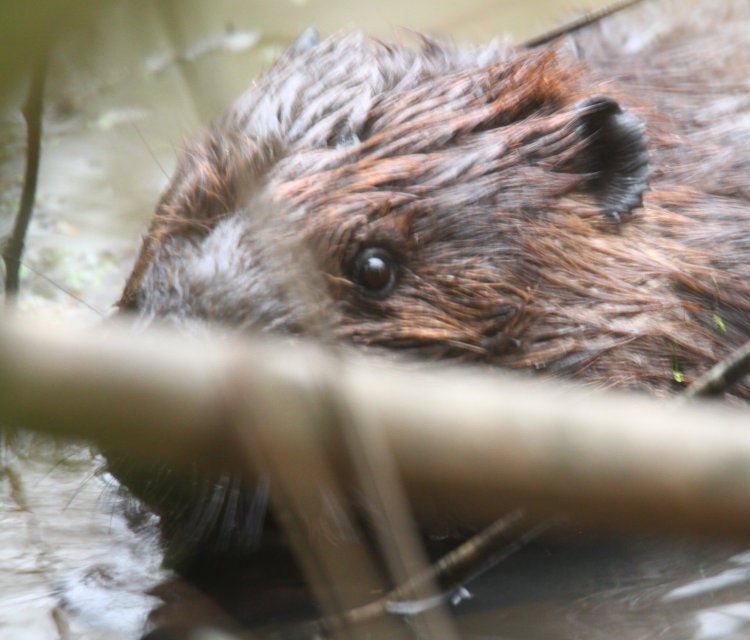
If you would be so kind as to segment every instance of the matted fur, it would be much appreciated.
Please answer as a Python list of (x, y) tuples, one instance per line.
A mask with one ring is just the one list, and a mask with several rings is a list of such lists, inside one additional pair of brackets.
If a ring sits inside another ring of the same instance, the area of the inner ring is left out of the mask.
[[(576, 38), (543, 50), (523, 51), (496, 43), (485, 48), (460, 48), (425, 39), (420, 49), (349, 36), (318, 43), (307, 33), (206, 135), (187, 148), (121, 303), (144, 314), (310, 334), (434, 358), (479, 361), (510, 368), (528, 368), (582, 378), (597, 385), (668, 389), (679, 379), (689, 382), (748, 338), (750, 226), (748, 219), (749, 59), (744, 42), (749, 12), (738, 2), (718, 9), (709, 3), (680, 15), (678, 6), (641, 8), (652, 18), (650, 31), (631, 25), (628, 14), (608, 19)], [(567, 170), (587, 141), (570, 134), (553, 136), (571, 121), (582, 98), (606, 94), (645, 123), (652, 174), (644, 208), (611, 220), (588, 199), (581, 175), (598, 169)], [(352, 256), (365, 245), (385, 245), (398, 260), (398, 283), (383, 300), (362, 295), (350, 278)]]
[[(458, 47), (425, 38), (416, 47), (372, 41), (358, 34), (319, 41), (308, 32), (204, 135), (186, 148), (120, 302), (123, 310), (137, 313), (145, 323), (158, 316), (188, 327), (205, 322), (319, 338), (422, 359), (451, 359), (575, 378), (599, 387), (626, 387), (665, 393), (690, 382), (750, 337), (750, 47), (750, 4), (740, 1), (720, 3), (646, 2), (541, 50), (524, 50), (497, 43), (475, 48)], [(210, 496), (204, 483), (163, 497), (165, 484), (153, 479), (129, 483), (161, 512), (171, 532), (198, 546), (217, 538), (228, 548), (250, 544), (257, 524), (236, 515), (259, 513), (256, 494), (218, 480)], [(395, 281), (382, 296), (366, 291), (356, 279), (357, 258), (371, 246), (385, 250), (394, 262)], [(747, 384), (732, 391), (738, 397), (748, 397)]]

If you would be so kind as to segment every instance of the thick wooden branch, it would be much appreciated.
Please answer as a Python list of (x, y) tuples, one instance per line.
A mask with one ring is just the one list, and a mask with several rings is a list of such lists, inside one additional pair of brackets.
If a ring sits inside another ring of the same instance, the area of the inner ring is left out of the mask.
[(612, 527), (644, 528), (750, 538), (750, 417), (747, 412), (725, 406), (694, 404), (684, 406), (640, 396), (595, 393), (562, 385), (521, 380), (470, 370), (419, 370), (343, 354), (337, 356), (310, 345), (286, 345), (229, 339), (198, 341), (160, 331), (137, 337), (114, 326), (103, 332), (64, 333), (7, 321), (0, 323), (0, 422), (89, 439), (109, 448), (119, 448), (143, 459), (178, 465), (198, 461), (223, 466), (247, 466), (248, 449), (274, 438), (290, 469), (306, 458), (305, 443), (315, 439), (345, 473), (347, 452), (338, 435), (342, 428), (355, 428), (362, 415), (381, 430), (414, 507), (421, 517), (459, 517), (488, 522), (517, 504), (528, 505), (541, 514), (562, 513)]

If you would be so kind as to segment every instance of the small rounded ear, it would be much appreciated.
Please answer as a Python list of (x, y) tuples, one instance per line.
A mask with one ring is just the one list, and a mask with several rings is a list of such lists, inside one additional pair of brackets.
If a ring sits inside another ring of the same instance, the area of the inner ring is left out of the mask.
[(564, 170), (585, 175), (584, 190), (593, 197), (604, 213), (618, 220), (642, 204), (642, 196), (647, 187), (650, 170), (643, 125), (639, 119), (621, 108), (615, 100), (607, 96), (594, 96), (581, 101), (573, 106), (577, 113), (573, 124), (580, 140), (580, 147)]

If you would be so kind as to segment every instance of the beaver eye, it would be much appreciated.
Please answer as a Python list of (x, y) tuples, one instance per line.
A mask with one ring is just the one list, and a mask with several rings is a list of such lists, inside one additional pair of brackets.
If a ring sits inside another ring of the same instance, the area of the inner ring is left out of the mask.
[(393, 258), (386, 250), (379, 248), (366, 248), (356, 258), (354, 263), (353, 280), (370, 294), (385, 295), (390, 291), (395, 281), (395, 264)]

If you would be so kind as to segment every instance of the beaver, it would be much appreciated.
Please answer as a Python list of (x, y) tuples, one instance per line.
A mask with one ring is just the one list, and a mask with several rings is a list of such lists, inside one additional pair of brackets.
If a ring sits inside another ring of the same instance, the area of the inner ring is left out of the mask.
[[(721, 4), (644, 3), (544, 46), (518, 47), (496, 42), (480, 47), (455, 46), (423, 35), (417, 46), (369, 40), (358, 33), (321, 40), (309, 30), (209, 129), (186, 147), (153, 221), (119, 303), (120, 312), (147, 324), (158, 319), (192, 332), (207, 324), (314, 339), (424, 361), (457, 361), (574, 379), (598, 388), (619, 387), (665, 394), (682, 388), (750, 338), (750, 55), (745, 44), (750, 21), (750, 5), (739, 0)], [(262, 538), (267, 487), (245, 484), (230, 477), (196, 478), (178, 486), (170, 470), (147, 469), (111, 456), (112, 471), (161, 516), (162, 528), (186, 566), (203, 557), (252, 552)], [(748, 397), (750, 386), (741, 383), (729, 394), (739, 401)]]

